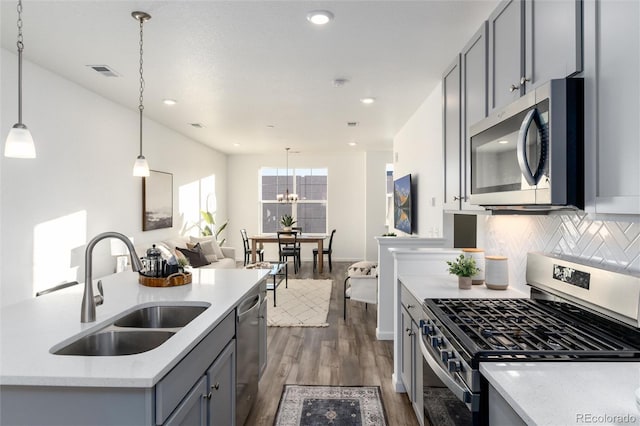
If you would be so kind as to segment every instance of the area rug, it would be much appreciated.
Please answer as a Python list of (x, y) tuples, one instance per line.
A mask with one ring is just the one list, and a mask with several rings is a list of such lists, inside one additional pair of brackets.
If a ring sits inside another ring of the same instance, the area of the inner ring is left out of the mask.
[(471, 413), (465, 404), (457, 399), (453, 393), (446, 388), (424, 387), (424, 396), (425, 412), (429, 421), (432, 425), (445, 426), (466, 426), (472, 423)]
[(267, 317), (267, 325), (273, 327), (328, 327), (327, 318), (332, 286), (332, 280), (288, 279), (288, 289), (283, 281), (278, 287), (276, 296), (277, 306), (273, 308), (273, 291), (267, 291), (268, 306)]
[(379, 386), (314, 386), (284, 385), (283, 391), (276, 416), (274, 422), (274, 426), (318, 426), (322, 425), (345, 426), (384, 426), (388, 424)]

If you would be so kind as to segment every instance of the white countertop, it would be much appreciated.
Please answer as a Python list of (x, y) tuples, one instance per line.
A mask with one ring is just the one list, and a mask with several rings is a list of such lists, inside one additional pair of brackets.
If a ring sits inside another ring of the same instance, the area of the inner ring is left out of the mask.
[(532, 362), (530, 363), (480, 363), (480, 372), (527, 424), (544, 425), (617, 424), (636, 425), (640, 424), (640, 412), (636, 406), (635, 392), (640, 386), (640, 362)]
[[(82, 284), (2, 308), (0, 324), (0, 385), (71, 386), (147, 387), (153, 386), (233, 309), (267, 272), (266, 270), (222, 269), (193, 269), (193, 284), (168, 288), (151, 288), (138, 284), (138, 274), (129, 271), (102, 278), (104, 290), (104, 304), (96, 308), (96, 321), (84, 324), (80, 323), (80, 309), (84, 285)], [(114, 318), (139, 306), (162, 304), (171, 304), (171, 302), (191, 303), (204, 302), (212, 304), (209, 308), (160, 346), (150, 351), (133, 355), (107, 357), (62, 356), (50, 354), (50, 349), (64, 341), (71, 341), (80, 336), (89, 334), (111, 323)]]
[(458, 288), (458, 280), (456, 276), (448, 274), (436, 274), (432, 275), (400, 275), (399, 279), (404, 285), (418, 300), (422, 300), (426, 298), (528, 298), (529, 294), (525, 293), (518, 289), (510, 287), (504, 290), (492, 290), (487, 288), (484, 284), (480, 285), (473, 285), (471, 289), (466, 290)]

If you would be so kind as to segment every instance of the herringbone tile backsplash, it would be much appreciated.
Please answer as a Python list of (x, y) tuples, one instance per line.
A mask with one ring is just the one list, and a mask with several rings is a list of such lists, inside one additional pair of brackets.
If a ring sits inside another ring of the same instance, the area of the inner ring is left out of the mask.
[(484, 248), (487, 255), (503, 255), (509, 257), (509, 267), (510, 283), (520, 286), (525, 284), (526, 254), (530, 251), (559, 254), (580, 260), (589, 264), (601, 266), (621, 272), (640, 273), (640, 222), (620, 222), (591, 220), (586, 214), (573, 213), (544, 216), (488, 216), (479, 220), (484, 222)]

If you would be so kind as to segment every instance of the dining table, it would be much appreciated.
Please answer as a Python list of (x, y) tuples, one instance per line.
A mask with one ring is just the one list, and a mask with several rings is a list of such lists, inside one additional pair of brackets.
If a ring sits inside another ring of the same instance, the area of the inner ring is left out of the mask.
[[(319, 273), (323, 273), (323, 249), (324, 241), (329, 236), (325, 234), (303, 234), (305, 233), (297, 235), (297, 242), (304, 244), (305, 243), (313, 243), (317, 244), (318, 258), (317, 268)], [(262, 234), (260, 235), (255, 235), (250, 237), (251, 243), (251, 262), (255, 264), (258, 244), (269, 243), (278, 243), (278, 238), (277, 234)]]

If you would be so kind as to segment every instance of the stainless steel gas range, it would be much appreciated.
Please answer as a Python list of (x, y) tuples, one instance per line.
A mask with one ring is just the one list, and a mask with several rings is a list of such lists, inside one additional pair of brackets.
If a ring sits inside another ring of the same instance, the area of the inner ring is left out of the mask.
[(424, 299), (423, 316), (420, 321), (421, 337), (418, 341), (424, 358), (423, 370), (435, 373), (437, 383), (445, 385), (459, 400), (465, 403), (469, 411), (466, 415), (474, 424), (488, 424), (487, 385), (479, 373), (480, 363), (504, 361), (559, 361), (566, 362), (593, 361), (640, 361), (640, 278), (606, 270), (536, 253), (529, 253), (527, 263), (527, 281), (531, 288), (531, 299)]

